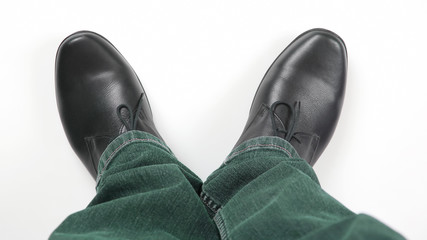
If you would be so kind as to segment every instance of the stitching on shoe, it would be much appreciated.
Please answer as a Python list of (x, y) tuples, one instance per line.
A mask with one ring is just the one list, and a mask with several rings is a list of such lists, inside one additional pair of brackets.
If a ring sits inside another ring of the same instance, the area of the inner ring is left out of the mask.
[(95, 172), (96, 173), (98, 172), (95, 162), (92, 155), (92, 143), (91, 138), (86, 137), (85, 139), (84, 137), (85, 143), (86, 148), (89, 153), (90, 159), (90, 161)]
[(228, 157), (227, 156), (226, 162), (230, 160), (230, 159), (243, 152), (250, 149), (250, 148), (257, 147), (272, 147), (279, 148), (281, 150), (285, 151), (285, 153), (289, 156), (287, 157), (292, 157), (292, 155), (287, 149), (277, 145), (273, 144), (253, 144), (255, 145), (250, 145), (239, 151), (232, 154)]
[(111, 136), (109, 135), (99, 135), (101, 136), (97, 136), (85, 137), (84, 139), (87, 150), (89, 153), (89, 154), (93, 168), (94, 169), (96, 174), (98, 173), (98, 170), (96, 160), (98, 160), (98, 165), (99, 163), (99, 158), (97, 159), (93, 158), (94, 142), (94, 140), (99, 139), (108, 139), (109, 144), (113, 140)]

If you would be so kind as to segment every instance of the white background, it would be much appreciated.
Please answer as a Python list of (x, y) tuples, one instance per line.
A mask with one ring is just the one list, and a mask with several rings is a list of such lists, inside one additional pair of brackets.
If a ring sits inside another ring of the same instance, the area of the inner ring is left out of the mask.
[(95, 183), (68, 144), (57, 111), (54, 88), (54, 60), (57, 47), (66, 36), (78, 30), (92, 30), (106, 37), (121, 51), (137, 72), (148, 95), (158, 129), (177, 157), (203, 179), (218, 167), (232, 147), (243, 129), (254, 93), (266, 70), (279, 53), (299, 34), (314, 27), (322, 27), (334, 31), (344, 39), (348, 48), (349, 62), (347, 93), (341, 118), (334, 137), (314, 168), (324, 189), (352, 210), (373, 215), (410, 239), (425, 239), (427, 219), (427, 158), (425, 152), (427, 148), (427, 58), (427, 1), (421, 1), (247, 1), (81, 1), (9, 1), (0, 3), (0, 81), (0, 127), (0, 239), (45, 239), (70, 214), (84, 208), (95, 195)]

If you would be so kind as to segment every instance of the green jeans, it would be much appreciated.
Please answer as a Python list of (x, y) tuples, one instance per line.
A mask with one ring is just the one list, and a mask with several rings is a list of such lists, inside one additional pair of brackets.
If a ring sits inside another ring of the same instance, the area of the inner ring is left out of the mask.
[(192, 172), (177, 159), (163, 141), (147, 133), (138, 131), (131, 131), (121, 135), (112, 142), (101, 156), (97, 181), (97, 194), (87, 208), (71, 215), (51, 234), (50, 239), (284, 239), (403, 239), (403, 237), (375, 219), (366, 215), (353, 213), (325, 192), (321, 188), (314, 172), (308, 164), (300, 158), (292, 146), (285, 140), (275, 137), (258, 137), (245, 142), (233, 150), (222, 165), (204, 183)]

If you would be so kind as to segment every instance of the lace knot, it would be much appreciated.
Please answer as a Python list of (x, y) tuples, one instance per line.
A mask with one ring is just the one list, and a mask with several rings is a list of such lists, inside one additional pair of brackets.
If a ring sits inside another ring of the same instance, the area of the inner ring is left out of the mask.
[[(126, 127), (127, 131), (136, 130), (137, 121), (141, 112), (142, 112), (143, 102), (143, 97), (144, 93), (141, 93), (140, 97), (139, 97), (135, 115), (134, 114), (132, 110), (128, 105), (124, 104), (119, 105), (116, 110), (117, 112), (117, 114), (120, 120), (123, 124)], [(123, 118), (122, 112), (121, 114), (122, 109), (126, 109), (129, 113), (129, 117), (127, 120), (124, 116)]]
[[(295, 132), (296, 126), (296, 124), (299, 118), (300, 110), (301, 106), (301, 102), (297, 101), (292, 105), (289, 104), (285, 102), (277, 101), (271, 105), (269, 109), (273, 128), (277, 135), (281, 134), (280, 133), (284, 134), (284, 139), (288, 141), (292, 139), (294, 139), (300, 143), (302, 142), (294, 135), (298, 132)], [(288, 125), (289, 126), (285, 127), (283, 121), (283, 127), (286, 129), (282, 129), (278, 127), (276, 121), (276, 116), (280, 121), (280, 119), (276, 113), (275, 114), (276, 108), (280, 105), (284, 105), (289, 108), (289, 112), (290, 120), (288, 121)]]

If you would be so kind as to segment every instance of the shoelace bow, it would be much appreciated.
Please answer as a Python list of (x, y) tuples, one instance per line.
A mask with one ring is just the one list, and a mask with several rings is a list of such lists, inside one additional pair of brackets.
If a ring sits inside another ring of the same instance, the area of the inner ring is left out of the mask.
[[(271, 106), (269, 110), (273, 127), (274, 131), (275, 129), (276, 134), (283, 133), (285, 136), (285, 140), (290, 141), (291, 139), (295, 139), (298, 143), (302, 143), (301, 142), (295, 135), (296, 134), (295, 130), (296, 124), (298, 120), (300, 112), (301, 102), (298, 101), (293, 104), (295, 105), (291, 105), (285, 102), (277, 101), (271, 105)], [(280, 129), (277, 125), (276, 120), (275, 122), (275, 117), (278, 117), (275, 113), (276, 108), (280, 105), (284, 105), (288, 107), (290, 111), (289, 113), (290, 117), (290, 121), (289, 121), (287, 129)]]
[[(143, 97), (144, 93), (141, 93), (137, 106), (135, 115), (134, 115), (132, 110), (128, 105), (124, 104), (119, 105), (116, 110), (119, 118), (124, 125), (128, 131), (134, 130), (136, 129), (137, 121), (138, 118), (142, 110)], [(122, 109), (126, 109), (129, 113), (129, 119), (126, 119), (122, 116), (121, 111)]]

